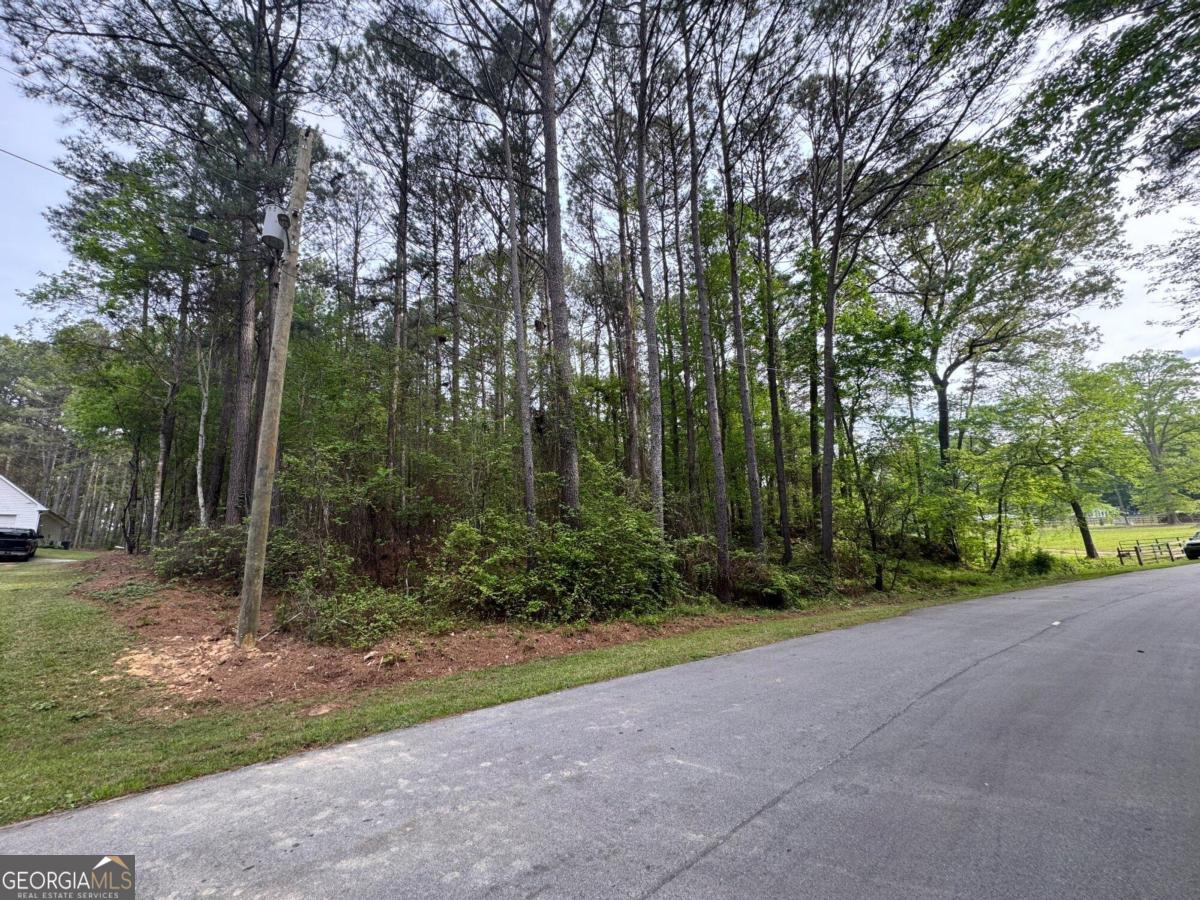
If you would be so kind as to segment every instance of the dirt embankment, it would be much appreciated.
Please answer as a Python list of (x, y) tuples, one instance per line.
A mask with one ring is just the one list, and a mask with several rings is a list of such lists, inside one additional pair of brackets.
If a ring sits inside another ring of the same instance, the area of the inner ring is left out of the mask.
[[(440, 635), (401, 633), (366, 651), (317, 644), (287, 631), (275, 631), (275, 597), (264, 598), (262, 636), (255, 651), (240, 651), (233, 642), (238, 598), (222, 585), (158, 582), (145, 559), (114, 553), (88, 561), (80, 567), (90, 577), (75, 590), (78, 596), (101, 606), (137, 636), (134, 646), (120, 658), (119, 665), (131, 674), (160, 684), (190, 705), (253, 705), (264, 702), (320, 697), (336, 705), (336, 694), (616, 645), (649, 637), (677, 634), (748, 619), (747, 615), (729, 613), (681, 618), (652, 626), (621, 622), (550, 628), (478, 625)], [(335, 707), (326, 702), (309, 712), (318, 715)]]

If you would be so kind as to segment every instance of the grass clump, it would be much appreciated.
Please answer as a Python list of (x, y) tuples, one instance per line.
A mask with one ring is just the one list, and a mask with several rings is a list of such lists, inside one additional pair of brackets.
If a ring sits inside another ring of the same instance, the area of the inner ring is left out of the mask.
[(120, 605), (146, 598), (153, 595), (160, 589), (159, 585), (145, 581), (131, 581), (112, 588), (88, 591), (88, 595), (102, 602), (116, 605)]
[(1018, 577), (1025, 576), (1041, 576), (1048, 575), (1060, 566), (1058, 560), (1050, 553), (1042, 549), (1030, 551), (1023, 551), (1010, 555), (1005, 559), (1004, 564), (1007, 572)]

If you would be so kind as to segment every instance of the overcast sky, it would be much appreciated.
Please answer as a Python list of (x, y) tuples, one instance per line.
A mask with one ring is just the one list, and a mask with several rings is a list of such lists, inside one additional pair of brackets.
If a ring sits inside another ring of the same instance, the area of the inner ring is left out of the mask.
[[(66, 179), (0, 152), (0, 333), (12, 334), (35, 318), (35, 311), (26, 306), (20, 294), (38, 284), (40, 273), (56, 272), (67, 263), (67, 256), (48, 231), (42, 212), (63, 200), (69, 183)], [(1172, 318), (1173, 310), (1153, 301), (1148, 291), (1149, 274), (1137, 269), (1122, 270), (1124, 298), (1118, 309), (1089, 311), (1086, 317), (1100, 329), (1104, 342), (1093, 354), (1093, 362), (1107, 362), (1144, 348), (1177, 349), (1200, 360), (1200, 330), (1179, 338), (1171, 326), (1151, 325), (1146, 321)], [(27, 99), (13, 82), (19, 80), (0, 70), (0, 149), (48, 165), (59, 155), (59, 140), (70, 131), (56, 108)], [(1126, 237), (1135, 249), (1166, 240), (1183, 224), (1191, 210), (1172, 211), (1128, 220)]]

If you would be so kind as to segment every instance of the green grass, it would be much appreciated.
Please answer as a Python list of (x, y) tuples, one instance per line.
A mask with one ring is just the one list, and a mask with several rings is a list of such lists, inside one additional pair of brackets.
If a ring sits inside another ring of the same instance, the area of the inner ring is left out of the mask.
[[(1136, 540), (1145, 544), (1155, 541), (1186, 539), (1198, 530), (1193, 524), (1148, 526), (1095, 526), (1091, 530), (1097, 549), (1101, 551), (1116, 551), (1119, 543), (1131, 548)], [(1034, 538), (1034, 545), (1053, 550), (1083, 551), (1083, 544), (1078, 529), (1073, 527), (1039, 529)]]
[(92, 558), (96, 556), (96, 552), (80, 550), (68, 550), (45, 548), (39, 548), (35, 558), (48, 559), (71, 560), (84, 560)]
[[(759, 613), (750, 621), (561, 657), (413, 682), (345, 696), (266, 704), (248, 708), (185, 708), (162, 689), (121, 673), (114, 662), (133, 639), (101, 607), (72, 597), (69, 591), (82, 580), (75, 567), (44, 562), (0, 569), (0, 760), (0, 824), (297, 752), (306, 749), (510, 701), (819, 632), (889, 618), (921, 607), (1080, 576), (1078, 572), (1043, 579), (999, 577), (982, 573), (924, 567), (912, 575), (923, 585), (920, 594), (871, 595), (871, 603), (843, 604), (809, 613)], [(304, 713), (323, 700), (340, 702), (343, 707), (318, 718)], [(1116, 571), (1106, 563), (1078, 571), (1098, 576)]]

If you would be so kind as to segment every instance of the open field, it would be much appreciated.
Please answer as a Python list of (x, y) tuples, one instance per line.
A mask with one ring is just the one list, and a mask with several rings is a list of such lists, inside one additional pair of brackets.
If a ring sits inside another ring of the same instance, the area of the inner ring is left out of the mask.
[[(1186, 539), (1199, 529), (1194, 523), (1177, 525), (1141, 526), (1108, 526), (1092, 527), (1091, 532), (1098, 551), (1116, 551), (1119, 544), (1131, 548), (1136, 540), (1145, 544), (1157, 540), (1161, 541)], [(1035, 546), (1050, 550), (1083, 551), (1082, 539), (1077, 529), (1072, 527), (1041, 528), (1034, 537)]]

